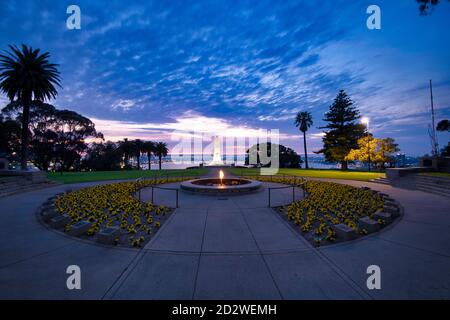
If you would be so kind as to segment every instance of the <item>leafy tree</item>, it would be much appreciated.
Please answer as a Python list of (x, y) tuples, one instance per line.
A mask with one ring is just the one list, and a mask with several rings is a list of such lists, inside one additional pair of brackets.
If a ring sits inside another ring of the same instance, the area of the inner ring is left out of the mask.
[(346, 158), (347, 161), (355, 161), (368, 162), (370, 154), (370, 160), (374, 162), (377, 154), (377, 149), (380, 139), (374, 138), (372, 134), (370, 134), (363, 137), (358, 140), (358, 147), (354, 149), (351, 149)]
[(14, 160), (14, 155), (19, 151), (18, 147), (20, 144), (21, 127), (19, 123), (14, 120), (8, 118), (4, 118), (1, 114), (0, 117), (0, 157), (6, 157), (10, 161)]
[(109, 141), (103, 143), (92, 143), (86, 152), (86, 156), (82, 162), (83, 168), (88, 169), (103, 171), (119, 170), (122, 160), (122, 155), (116, 143)]
[(305, 155), (305, 168), (307, 169), (309, 168), (308, 163), (307, 153), (306, 134), (307, 131), (313, 124), (312, 116), (310, 112), (304, 111), (306, 112), (298, 112), (296, 116), (295, 123), (295, 124), (303, 134), (303, 138)]
[(350, 151), (346, 157), (346, 161), (356, 161), (367, 162), (369, 159), (369, 155), (372, 162), (376, 164), (381, 168), (384, 168), (386, 163), (393, 163), (395, 160), (392, 154), (400, 150), (395, 142), (393, 138), (377, 139), (370, 134), (365, 137), (360, 138), (358, 141), (358, 148), (350, 150)]
[(159, 161), (159, 170), (163, 169), (162, 168), (162, 157), (163, 157), (167, 156), (168, 152), (167, 144), (163, 142), (157, 142), (155, 145), (154, 154), (158, 157)]
[[(61, 170), (68, 169), (80, 160), (82, 153), (86, 150), (87, 146), (85, 139), (90, 137), (99, 138), (103, 137), (101, 133), (97, 133), (94, 123), (87, 118), (73, 111), (56, 109), (53, 105), (34, 100), (30, 103), (29, 124), (30, 147), (31, 155), (30, 160), (38, 167), (42, 170), (47, 170), (52, 162), (57, 162)], [(21, 105), (15, 101), (2, 108), (2, 113), (8, 117), (14, 119), (17, 123), (21, 123), (23, 115)]]
[(147, 155), (148, 165), (148, 170), (151, 170), (151, 156), (153, 152), (154, 154), (155, 148), (155, 143), (152, 141), (145, 141), (143, 144), (143, 146), (142, 151)]
[(375, 161), (381, 164), (382, 168), (384, 168), (385, 163), (391, 163), (395, 162), (394, 153), (401, 151), (397, 144), (393, 138), (387, 137), (389, 138), (380, 139), (380, 142), (378, 148), (378, 154), (376, 158), (375, 157)]
[[(301, 157), (292, 149), (281, 145), (278, 146), (279, 154), (279, 164), (280, 168), (300, 168), (302, 162)], [(268, 142), (266, 143), (259, 143), (253, 146), (246, 151), (245, 164), (249, 166), (249, 154), (256, 152), (257, 156), (257, 162), (256, 166), (270, 167), (271, 163), (262, 165), (260, 159), (260, 150), (267, 150), (267, 156), (271, 158), (272, 142)]]
[(446, 157), (450, 157), (450, 142), (449, 142), (446, 147), (444, 147), (441, 151), (441, 156)]
[(434, 9), (435, 6), (440, 3), (440, 0), (416, 0), (419, 4), (419, 8), (421, 16), (422, 15), (427, 15), (431, 13)]
[(55, 143), (58, 139), (58, 134), (50, 129), (43, 130), (35, 130), (31, 140), (31, 151), (34, 164), (41, 170), (47, 171), (49, 169), (51, 162), (57, 158), (57, 148), (55, 147)]
[(331, 162), (340, 162), (342, 170), (348, 170), (348, 161), (346, 158), (350, 151), (350, 150), (358, 148), (358, 141), (364, 134), (365, 129), (363, 125), (357, 122), (360, 117), (359, 112), (355, 107), (352, 101), (347, 95), (344, 90), (341, 90), (335, 99), (329, 110), (325, 115), (324, 121), (329, 123), (321, 129), (325, 129), (325, 135), (323, 138), (323, 149), (318, 152), (325, 155), (326, 161)]
[(450, 131), (450, 120), (445, 119), (445, 120), (440, 121), (438, 124), (436, 129), (439, 131)]
[(27, 167), (29, 138), (29, 132), (30, 106), (33, 100), (44, 101), (56, 97), (57, 93), (55, 86), (60, 86), (60, 75), (55, 64), (49, 63), (50, 54), (47, 52), (41, 54), (39, 49), (34, 49), (23, 44), (21, 49), (15, 46), (9, 46), (10, 51), (0, 55), (0, 91), (6, 94), (11, 102), (16, 100), (22, 107), (21, 157), (21, 169), (26, 171)]
[(68, 170), (74, 166), (81, 158), (81, 153), (86, 150), (87, 146), (85, 139), (90, 137), (99, 138), (103, 138), (102, 134), (97, 132), (95, 128), (95, 124), (89, 119), (73, 111), (67, 110), (57, 110), (54, 123), (54, 131), (57, 135), (57, 138), (55, 142), (56, 154), (56, 162), (59, 162), (61, 166), (61, 170)]

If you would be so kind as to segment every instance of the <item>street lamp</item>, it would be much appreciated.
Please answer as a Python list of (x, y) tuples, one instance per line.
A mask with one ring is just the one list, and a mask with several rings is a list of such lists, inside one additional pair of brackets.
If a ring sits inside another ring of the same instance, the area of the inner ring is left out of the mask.
[(361, 123), (365, 125), (367, 133), (367, 143), (368, 161), (368, 170), (370, 173), (371, 169), (371, 165), (370, 148), (370, 139), (369, 126), (370, 120), (368, 117), (364, 117), (361, 119)]

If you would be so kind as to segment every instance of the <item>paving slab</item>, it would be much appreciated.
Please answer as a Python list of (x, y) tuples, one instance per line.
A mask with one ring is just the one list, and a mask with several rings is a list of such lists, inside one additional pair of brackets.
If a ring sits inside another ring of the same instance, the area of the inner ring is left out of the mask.
[(197, 281), (194, 299), (206, 299), (213, 300), (230, 299), (247, 300), (268, 300), (281, 298), (273, 280), (261, 256), (259, 255), (201, 255)]
[[(450, 299), (450, 258), (436, 254), (371, 237), (361, 241), (320, 249), (334, 264), (338, 265), (341, 270), (375, 299)], [(368, 290), (366, 284), (368, 276), (366, 272), (369, 265), (378, 265), (381, 269), (381, 290)]]
[(207, 213), (187, 214), (180, 208), (175, 211), (174, 215), (167, 221), (167, 225), (163, 225), (162, 229), (155, 235), (156, 238), (150, 244), (148, 248), (155, 250), (184, 251), (199, 252), (201, 249)]
[(395, 242), (416, 248), (445, 255), (450, 258), (450, 227), (443, 225), (438, 225), (415, 222), (407, 221), (402, 221), (402, 223), (398, 224), (387, 232), (383, 232), (377, 235), (378, 238)]
[(34, 257), (34, 256), (47, 253), (59, 248), (69, 245), (76, 240), (65, 237), (42, 226), (38, 225), (33, 228), (29, 228), (26, 232), (20, 233), (13, 233), (2, 234), (2, 241), (0, 241), (0, 268), (20, 261)]
[(210, 212), (207, 218), (203, 247), (202, 250), (205, 252), (258, 252), (258, 249), (245, 221), (238, 210), (236, 214), (217, 214)]
[(112, 299), (153, 299), (157, 300), (168, 299), (179, 299), (183, 300), (192, 299), (195, 284), (195, 280), (198, 264), (199, 255), (188, 255), (147, 252), (143, 258), (139, 261), (130, 274), (123, 282), (115, 293), (113, 294)]
[(259, 209), (243, 209), (241, 210), (247, 222), (251, 232), (257, 243), (260, 250), (264, 251), (295, 249), (304, 249), (312, 247), (307, 242), (299, 238), (299, 236), (295, 234), (295, 230), (290, 226), (281, 221), (281, 217), (277, 217), (273, 210), (269, 208), (263, 208)]
[(363, 297), (346, 281), (314, 252), (311, 249), (298, 252), (270, 254), (265, 254), (264, 257), (284, 299), (294, 300), (317, 299), (362, 299)]
[[(0, 270), (0, 299), (100, 299), (128, 265), (136, 254), (137, 250), (122, 250), (112, 247), (103, 247), (75, 241), (72, 245), (65, 247), (34, 257)], [(81, 290), (69, 290), (66, 285), (67, 277), (66, 270), (69, 265), (78, 265), (81, 270)]]

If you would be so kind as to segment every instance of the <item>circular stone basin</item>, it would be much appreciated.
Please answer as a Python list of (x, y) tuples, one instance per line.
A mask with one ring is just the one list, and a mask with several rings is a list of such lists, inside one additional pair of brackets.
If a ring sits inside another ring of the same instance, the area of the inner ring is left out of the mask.
[(186, 192), (197, 194), (210, 195), (236, 195), (245, 194), (257, 191), (261, 188), (262, 184), (261, 182), (252, 180), (233, 178), (221, 179), (223, 180), (212, 178), (208, 178), (204, 179), (198, 179), (181, 182), (180, 189)]

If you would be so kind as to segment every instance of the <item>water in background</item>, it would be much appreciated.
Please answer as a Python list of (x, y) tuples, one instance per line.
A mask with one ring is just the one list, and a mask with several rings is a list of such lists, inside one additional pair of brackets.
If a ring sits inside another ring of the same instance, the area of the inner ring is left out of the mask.
[[(163, 158), (162, 169), (184, 169), (188, 167), (198, 166), (202, 161), (202, 155), (184, 156), (182, 158), (182, 163), (178, 163), (177, 161), (172, 161), (170, 154), (169, 156)], [(337, 163), (332, 163), (326, 162), (323, 156), (312, 155), (308, 155), (308, 161), (310, 169), (340, 169), (340, 165)], [(399, 154), (398, 163), (399, 166), (417, 166), (419, 162), (419, 157), (410, 157)], [(228, 156), (228, 160), (224, 155), (223, 159), (225, 164), (232, 164), (244, 166), (245, 164), (245, 155), (239, 155), (235, 156)], [(366, 163), (356, 162), (353, 164), (349, 164), (349, 169), (366, 169)], [(152, 158), (151, 165), (151, 170), (159, 170), (158, 158)], [(148, 170), (147, 157), (141, 157), (141, 167)], [(206, 165), (212, 161), (212, 155), (203, 155), (203, 161)], [(301, 160), (304, 160), (303, 156)]]

